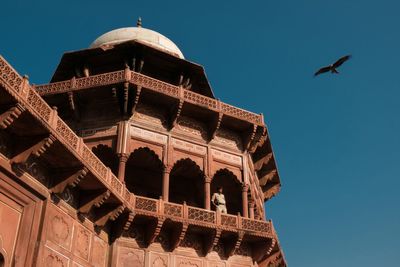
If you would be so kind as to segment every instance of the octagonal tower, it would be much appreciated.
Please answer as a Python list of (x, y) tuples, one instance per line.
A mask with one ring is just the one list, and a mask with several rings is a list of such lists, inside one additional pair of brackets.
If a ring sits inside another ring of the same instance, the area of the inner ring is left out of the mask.
[[(51, 136), (45, 140), (52, 157), (37, 157), (33, 160), (30, 153), (23, 163), (30, 160), (39, 166), (44, 178), (42, 183), (50, 193), (44, 213), (47, 219), (38, 228), (43, 232), (38, 253), (42, 255), (59, 255), (60, 260), (87, 266), (286, 266), (272, 222), (266, 219), (265, 202), (279, 192), (280, 181), (267, 129), (262, 116), (222, 102), (215, 98), (202, 66), (186, 60), (178, 47), (170, 40), (159, 33), (141, 27), (141, 20), (136, 27), (124, 28), (111, 31), (97, 38), (89, 48), (64, 54), (49, 84), (30, 86), (27, 81), (22, 84), (33, 96), (14, 100), (33, 108), (23, 112), (47, 125)], [(227, 215), (215, 210), (211, 204), (211, 196), (219, 186), (223, 188), (227, 204)], [(6, 138), (19, 133), (23, 127), (15, 122), (0, 134)], [(9, 160), (10, 166), (21, 158), (20, 151), (10, 147)], [(24, 147), (31, 147), (25, 139), (21, 138)], [(68, 157), (60, 152), (69, 149)], [(50, 106), (49, 113), (40, 111)], [(55, 226), (46, 231), (46, 225)], [(101, 255), (102, 261), (92, 255)], [(47, 102), (38, 105), (42, 98)], [(37, 143), (43, 142), (39, 137)]]

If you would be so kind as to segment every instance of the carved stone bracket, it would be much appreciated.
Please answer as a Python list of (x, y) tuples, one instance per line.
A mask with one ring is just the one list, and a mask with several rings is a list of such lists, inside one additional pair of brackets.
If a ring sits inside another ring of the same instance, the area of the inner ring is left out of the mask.
[(257, 160), (254, 164), (254, 167), (256, 171), (259, 171), (262, 167), (263, 165), (267, 165), (271, 160), (273, 155), (272, 152), (271, 152)]
[(79, 121), (80, 119), (80, 115), (76, 102), (74, 95), (75, 94), (71, 91), (66, 94), (68, 94), (68, 98), (69, 106), (74, 115), (75, 119)]
[(238, 231), (236, 238), (227, 244), (226, 245), (226, 254), (228, 257), (233, 255), (234, 254), (236, 250), (238, 250), (242, 242), (244, 235), (244, 231)]
[(91, 191), (81, 191), (82, 197), (81, 195), (80, 202), (80, 206), (77, 210), (81, 213), (87, 214), (94, 206), (96, 207), (100, 207), (104, 202), (106, 200), (110, 197), (111, 193), (109, 190), (95, 190)]
[(135, 213), (134, 212), (130, 212), (126, 221), (123, 227), (123, 229), (124, 231), (128, 231), (135, 216)]
[(142, 86), (137, 86), (136, 90), (136, 94), (132, 102), (131, 115), (133, 115), (136, 109), (137, 105), (139, 101), (142, 88)]
[(62, 193), (68, 185), (69, 186), (74, 187), (78, 185), (81, 180), (85, 178), (88, 173), (88, 169), (84, 166), (83, 168), (71, 174), (68, 174), (60, 175), (61, 177), (56, 178), (53, 183), (53, 187), (49, 190), (54, 193)]
[(149, 245), (153, 243), (155, 239), (160, 233), (162, 226), (165, 220), (165, 218), (164, 217), (160, 217), (153, 221), (153, 223), (148, 226), (148, 229), (146, 235), (146, 241), (147, 245)]
[(25, 109), (22, 105), (18, 103), (17, 105), (12, 107), (0, 115), (0, 129), (5, 129), (13, 123), (25, 110)]
[(252, 246), (252, 255), (253, 259), (259, 263), (263, 262), (267, 259), (268, 259), (276, 243), (276, 240), (273, 238), (267, 241), (262, 241), (257, 243)]
[(128, 98), (129, 86), (129, 82), (125, 82), (123, 86), (123, 114), (125, 115), (127, 114), (128, 106)]
[(244, 150), (249, 150), (253, 140), (254, 140), (256, 134), (257, 126), (256, 124), (253, 124), (253, 127), (249, 129), (247, 133), (245, 135), (243, 139), (243, 146)]
[(277, 175), (277, 170), (275, 169), (273, 169), (271, 170), (263, 175), (264, 176), (259, 177), (259, 182), (261, 186), (264, 186), (265, 185), (270, 181)]
[(183, 99), (179, 99), (179, 102), (175, 108), (175, 111), (172, 111), (170, 126), (170, 130), (171, 130), (175, 127), (178, 120), (180, 116), (184, 102), (184, 100)]
[(222, 230), (218, 228), (213, 231), (212, 232), (204, 246), (205, 254), (209, 253), (213, 248), (217, 246), (218, 242), (219, 242), (222, 231)]
[(94, 223), (95, 225), (99, 227), (103, 227), (108, 221), (108, 220), (115, 221), (125, 208), (125, 206), (123, 205), (107, 204), (109, 205), (104, 205), (99, 208), (98, 209), (95, 216)]
[(49, 136), (40, 140), (40, 141), (26, 149), (17, 155), (15, 156), (10, 160), (11, 164), (16, 163), (14, 164), (18, 164), (26, 162), (28, 158), (32, 155), (38, 158), (47, 151), (56, 140), (54, 136), (50, 134)]
[[(135, 216), (135, 213), (131, 211), (131, 212), (126, 211), (124, 213), (125, 205), (120, 205), (121, 213), (115, 221), (112, 226), (111, 234), (110, 237), (112, 241), (112, 242), (116, 239), (121, 236), (123, 232), (127, 232), (128, 231), (133, 220)], [(110, 219), (112, 220), (112, 216)], [(115, 214), (118, 215), (118, 214), (119, 213)]]
[(216, 134), (220, 127), (223, 116), (223, 114), (224, 113), (220, 112), (218, 114), (210, 124), (209, 135), (209, 139), (210, 141), (214, 139)]
[(259, 127), (256, 132), (255, 136), (248, 149), (248, 150), (250, 153), (254, 153), (259, 146), (261, 146), (261, 139), (265, 137), (267, 134), (267, 128), (264, 126), (259, 126)]
[(188, 228), (189, 224), (187, 223), (181, 223), (179, 227), (178, 232), (177, 230), (173, 236), (172, 234), (171, 243), (171, 251), (172, 251), (178, 247), (180, 245), (184, 238)]

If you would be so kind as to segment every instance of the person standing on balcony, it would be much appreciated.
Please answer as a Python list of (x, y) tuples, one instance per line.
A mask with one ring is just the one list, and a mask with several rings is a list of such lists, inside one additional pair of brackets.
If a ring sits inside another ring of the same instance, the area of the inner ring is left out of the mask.
[(218, 187), (217, 190), (217, 192), (212, 195), (212, 199), (211, 200), (212, 204), (216, 207), (216, 210), (226, 214), (227, 212), (226, 203), (225, 198), (223, 194), (223, 189), (222, 187)]

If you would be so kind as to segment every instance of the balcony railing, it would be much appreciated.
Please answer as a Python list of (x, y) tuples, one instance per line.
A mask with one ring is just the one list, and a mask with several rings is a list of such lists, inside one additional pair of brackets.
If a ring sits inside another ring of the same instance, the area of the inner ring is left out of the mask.
[(56, 94), (76, 90), (80, 90), (100, 86), (118, 84), (125, 82), (127, 82), (167, 95), (177, 98), (182, 98), (184, 101), (216, 111), (242, 120), (251, 122), (258, 125), (263, 125), (263, 118), (261, 114), (258, 114), (244, 110), (219, 101), (215, 99), (184, 89), (181, 87), (164, 82), (130, 70), (122, 70), (113, 72), (90, 76), (77, 79), (73, 78), (69, 80), (35, 86), (36, 91), (42, 96), (45, 95)]
[(135, 212), (138, 214), (158, 216), (164, 216), (174, 221), (187, 221), (189, 224), (201, 226), (209, 228), (221, 228), (228, 231), (236, 231), (243, 230), (258, 236), (273, 237), (273, 232), (270, 221), (265, 221), (245, 218), (238, 215), (224, 214), (217, 212), (195, 207), (192, 207), (185, 204), (179, 204), (166, 202), (161, 199), (160, 200), (139, 196), (134, 196), (135, 200)]

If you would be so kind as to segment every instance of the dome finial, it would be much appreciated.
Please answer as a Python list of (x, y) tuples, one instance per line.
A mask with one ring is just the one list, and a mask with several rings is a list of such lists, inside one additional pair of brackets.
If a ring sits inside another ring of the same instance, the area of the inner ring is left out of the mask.
[(140, 16), (137, 21), (137, 27), (141, 28), (142, 26), (142, 20)]

